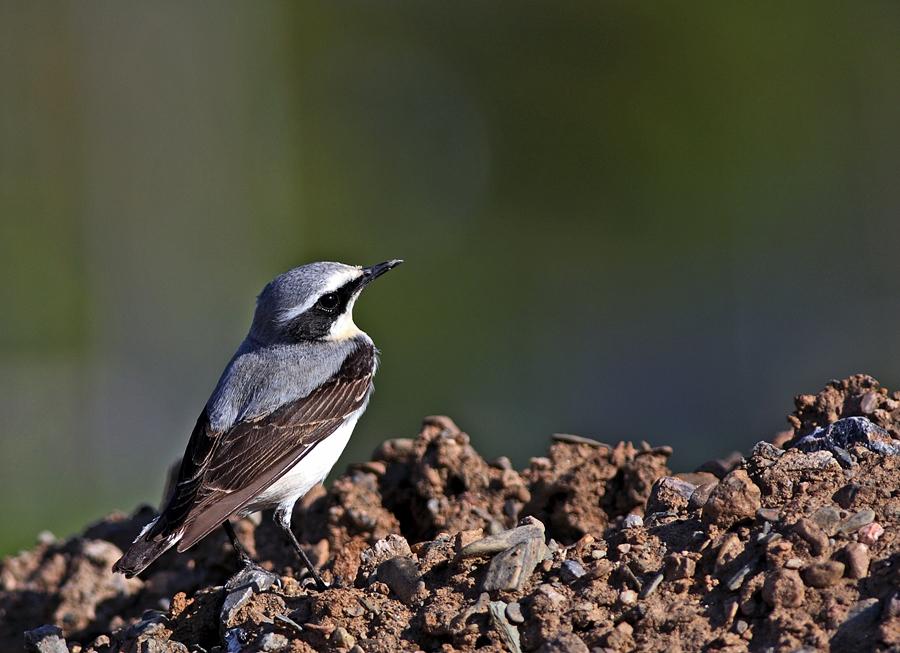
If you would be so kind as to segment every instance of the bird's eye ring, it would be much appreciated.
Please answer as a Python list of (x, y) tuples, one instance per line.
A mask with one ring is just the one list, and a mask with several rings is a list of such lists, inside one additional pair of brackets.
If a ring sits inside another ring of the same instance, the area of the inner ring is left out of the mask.
[(335, 293), (328, 293), (319, 298), (317, 303), (318, 307), (328, 312), (331, 312), (337, 309), (340, 303), (338, 295)]

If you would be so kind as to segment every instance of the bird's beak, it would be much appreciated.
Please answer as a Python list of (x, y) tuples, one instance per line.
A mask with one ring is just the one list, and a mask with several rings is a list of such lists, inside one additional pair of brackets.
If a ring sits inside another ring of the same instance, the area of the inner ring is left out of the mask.
[(363, 276), (359, 278), (359, 289), (361, 289), (386, 272), (390, 270), (403, 262), (402, 260), (397, 259), (395, 260), (387, 261), (367, 268), (363, 268)]

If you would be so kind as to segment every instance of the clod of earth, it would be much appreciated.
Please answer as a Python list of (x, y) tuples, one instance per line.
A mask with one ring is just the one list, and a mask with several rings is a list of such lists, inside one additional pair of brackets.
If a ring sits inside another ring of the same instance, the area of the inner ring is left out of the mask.
[(353, 465), (327, 492), (319, 487), (296, 506), (294, 527), (331, 588), (320, 593), (301, 576), (294, 553), (269, 520), (237, 522), (238, 535), (262, 567), (226, 588), (225, 583), (238, 569), (225, 535), (211, 535), (186, 554), (167, 553), (136, 579), (111, 574), (110, 566), (154, 512), (148, 508), (107, 517), (64, 542), (43, 536), (35, 549), (4, 560), (0, 569), (0, 652), (91, 653), (383, 652), (408, 650), (513, 652), (602, 651), (900, 651), (900, 393), (889, 394), (873, 379), (862, 375), (829, 384), (820, 394), (797, 396), (790, 432), (752, 447), (750, 455), (705, 464), (693, 472), (674, 475), (665, 467), (669, 447), (613, 445), (578, 436), (555, 434), (548, 452), (519, 473), (505, 457), (486, 462), (448, 417), (428, 418), (418, 437), (385, 441), (369, 462)]

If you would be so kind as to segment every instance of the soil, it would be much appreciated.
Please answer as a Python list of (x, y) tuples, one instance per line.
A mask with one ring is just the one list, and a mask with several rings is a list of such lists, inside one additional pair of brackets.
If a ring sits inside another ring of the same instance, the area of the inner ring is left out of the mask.
[[(301, 500), (294, 512), (294, 528), (331, 588), (319, 593), (310, 582), (287, 541), (268, 516), (236, 522), (237, 533), (258, 562), (281, 579), (269, 589), (225, 589), (238, 564), (224, 532), (212, 534), (187, 553), (168, 552), (134, 580), (111, 573), (110, 566), (155, 513), (151, 508), (111, 515), (64, 542), (45, 535), (34, 549), (3, 560), (0, 570), (0, 652), (28, 650), (44, 653), (131, 653), (256, 651), (376, 653), (394, 651), (685, 651), (900, 651), (900, 455), (900, 393), (889, 394), (873, 378), (861, 375), (829, 384), (820, 394), (798, 396), (789, 431), (754, 447), (747, 457), (711, 462), (690, 473), (672, 475), (665, 463), (672, 449), (623, 443), (613, 446), (574, 436), (555, 435), (546, 457), (533, 458), (528, 469), (516, 472), (506, 458), (485, 461), (448, 417), (429, 417), (416, 438), (385, 441), (368, 462), (352, 466), (327, 492), (320, 487)], [(864, 429), (838, 443), (837, 430), (820, 430), (848, 417), (866, 417), (839, 423)]]

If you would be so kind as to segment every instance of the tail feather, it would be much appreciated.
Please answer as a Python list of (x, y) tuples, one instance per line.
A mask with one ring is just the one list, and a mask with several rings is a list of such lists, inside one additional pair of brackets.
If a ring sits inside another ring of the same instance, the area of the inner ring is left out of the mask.
[(138, 574), (142, 571), (167, 550), (176, 544), (181, 538), (183, 533), (179, 531), (168, 535), (151, 537), (150, 532), (156, 520), (152, 520), (142, 531), (122, 557), (114, 564), (112, 570), (117, 573), (121, 573), (130, 578)]

